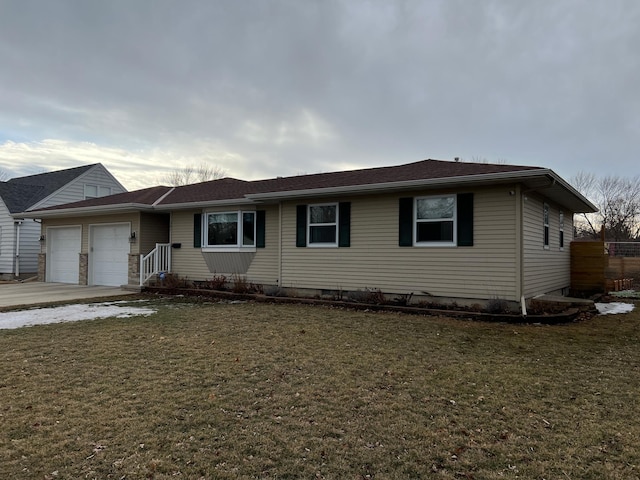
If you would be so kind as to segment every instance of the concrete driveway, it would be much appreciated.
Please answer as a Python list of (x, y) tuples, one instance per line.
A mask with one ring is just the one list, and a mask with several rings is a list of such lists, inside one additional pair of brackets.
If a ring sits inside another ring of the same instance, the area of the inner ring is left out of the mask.
[(15, 283), (0, 283), (0, 307), (22, 306), (64, 301), (81, 300), (108, 297), (116, 297), (135, 294), (136, 292), (123, 289), (119, 287), (97, 286), (87, 286), (68, 284), (35, 282)]

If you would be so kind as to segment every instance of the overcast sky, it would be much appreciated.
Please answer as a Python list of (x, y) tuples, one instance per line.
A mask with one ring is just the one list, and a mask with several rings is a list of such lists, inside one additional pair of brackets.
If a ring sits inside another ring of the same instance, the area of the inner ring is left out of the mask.
[(14, 176), (101, 162), (130, 190), (155, 185), (169, 169), (205, 162), (222, 167), (230, 177), (253, 179), (406, 163), (427, 158), (473, 160), (549, 167), (567, 179), (580, 171), (624, 176), (640, 174), (640, 0), (426, 0), (422, 1), (296, 0), (95, 0), (0, 0), (0, 168)]

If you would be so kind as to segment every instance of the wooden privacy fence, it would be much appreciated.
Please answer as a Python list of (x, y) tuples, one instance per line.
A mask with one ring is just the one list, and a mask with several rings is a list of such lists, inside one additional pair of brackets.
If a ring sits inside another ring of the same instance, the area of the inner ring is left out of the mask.
[(615, 243), (606, 243), (601, 241), (585, 242), (576, 241), (571, 243), (571, 287), (572, 295), (581, 296), (587, 296), (593, 294), (634, 288), (640, 281), (640, 255), (636, 254), (640, 251), (640, 244), (636, 243), (632, 246)]
[(571, 295), (580, 296), (588, 296), (597, 293), (603, 293), (605, 288), (605, 277), (606, 259), (604, 243), (600, 241), (588, 242), (583, 242), (575, 241), (570, 243), (571, 287)]

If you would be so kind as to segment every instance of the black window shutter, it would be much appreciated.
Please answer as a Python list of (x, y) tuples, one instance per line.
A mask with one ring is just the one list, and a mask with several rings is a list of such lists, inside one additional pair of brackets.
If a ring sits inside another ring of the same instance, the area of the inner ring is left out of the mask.
[(265, 244), (266, 236), (266, 214), (265, 210), (258, 210), (256, 213), (256, 248), (265, 248), (266, 242)]
[(296, 247), (306, 247), (307, 239), (306, 241), (307, 223), (307, 205), (297, 205), (296, 210)]
[(339, 213), (338, 244), (339, 247), (350, 247), (350, 233), (351, 211), (351, 202), (339, 202)]
[(413, 215), (413, 197), (405, 197), (399, 199), (399, 246), (404, 247), (413, 246), (413, 222), (414, 224)]
[(194, 228), (193, 244), (194, 248), (201, 248), (202, 244), (202, 214), (196, 213), (194, 215), (194, 219), (193, 230)]
[(473, 235), (474, 210), (473, 193), (457, 194), (457, 242), (458, 246), (473, 246), (474, 242)]

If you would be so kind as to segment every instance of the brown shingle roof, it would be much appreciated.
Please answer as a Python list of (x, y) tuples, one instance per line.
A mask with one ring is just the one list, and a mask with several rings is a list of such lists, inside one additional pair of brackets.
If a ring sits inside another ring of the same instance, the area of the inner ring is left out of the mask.
[(240, 199), (249, 194), (269, 193), (368, 185), (407, 181), (514, 172), (542, 169), (538, 167), (470, 163), (433, 160), (425, 160), (403, 165), (296, 176), (254, 181), (245, 181), (229, 178), (196, 184), (178, 187), (158, 204), (163, 205), (180, 204), (184, 203)]
[(538, 167), (456, 162), (434, 160), (425, 160), (417, 162), (395, 166), (373, 168), (336, 172), (273, 178), (265, 180), (249, 181), (227, 178), (177, 187), (158, 186), (141, 190), (103, 197), (47, 208), (46, 211), (62, 209), (107, 206), (121, 206), (129, 204), (164, 207), (176, 205), (216, 202), (227, 200), (246, 200), (246, 195), (301, 191), (318, 189), (370, 185), (383, 185), (388, 183), (464, 177), (502, 173), (519, 172), (529, 170), (545, 170)]

